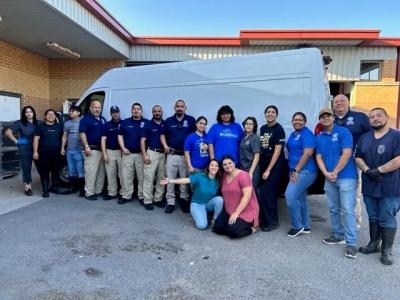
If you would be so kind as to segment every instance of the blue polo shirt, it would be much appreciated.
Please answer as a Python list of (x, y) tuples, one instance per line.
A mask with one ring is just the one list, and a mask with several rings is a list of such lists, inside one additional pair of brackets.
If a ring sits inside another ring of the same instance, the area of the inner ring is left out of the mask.
[(170, 148), (180, 151), (184, 151), (184, 142), (187, 136), (191, 133), (195, 131), (195, 126), (196, 120), (191, 116), (185, 114), (180, 122), (176, 117), (176, 114), (170, 117), (165, 120), (165, 128), (164, 133), (166, 137), (167, 143)]
[(212, 144), (214, 147), (214, 154), (215, 158), (219, 161), (226, 155), (231, 155), (238, 167), (240, 162), (239, 153), (239, 147), (241, 139), (243, 135), (243, 131), (242, 126), (235, 122), (227, 125), (222, 123), (217, 123), (212, 126), (208, 134), (209, 144)]
[[(288, 140), (286, 144), (288, 151), (288, 155), (289, 169), (295, 169), (295, 168), (304, 152), (304, 148), (310, 148), (315, 149), (316, 145), (316, 139), (311, 130), (305, 127), (299, 131), (300, 132), (295, 131), (290, 135)], [(317, 171), (317, 166), (312, 156), (307, 161), (305, 165), (303, 166), (302, 170)]]
[(160, 135), (164, 133), (165, 123), (163, 119), (159, 124), (152, 119), (152, 120), (146, 122), (144, 130), (142, 132), (142, 136), (140, 137), (145, 137), (147, 142), (147, 145), (149, 148), (163, 150), (163, 147), (160, 140)]
[(118, 141), (118, 135), (121, 123), (121, 120), (120, 120), (116, 122), (112, 120), (109, 120), (103, 127), (103, 132), (102, 136), (103, 136), (107, 137), (106, 142), (106, 148), (112, 150), (119, 150), (120, 148)]
[(91, 113), (90, 113), (86, 115), (80, 120), (79, 129), (79, 133), (85, 133), (87, 138), (87, 141), (89, 145), (92, 149), (95, 149), (100, 150), (101, 146), (101, 139), (103, 131), (103, 127), (106, 122), (105, 118), (101, 115), (98, 119), (94, 117)]
[(184, 151), (188, 151), (190, 155), (190, 161), (193, 167), (199, 169), (205, 169), (209, 161), (208, 144), (208, 138), (206, 132), (201, 136), (194, 132), (187, 136), (184, 146)]
[[(321, 155), (326, 168), (328, 172), (332, 172), (336, 166), (342, 154), (342, 149), (353, 149), (353, 140), (350, 131), (346, 128), (340, 126), (334, 125), (331, 133), (323, 131), (317, 136), (317, 149), (316, 151), (317, 155)], [(337, 175), (337, 179), (357, 179), (358, 177), (354, 158), (355, 157), (351, 156), (348, 161), (346, 165)]]
[(131, 117), (124, 119), (121, 123), (120, 129), (118, 134), (123, 136), (125, 148), (126, 148), (132, 153), (141, 153), (140, 145), (140, 141), (145, 125), (148, 120), (142, 118), (138, 120), (135, 120)]
[[(400, 156), (400, 132), (391, 128), (385, 135), (378, 139), (376, 139), (372, 131), (361, 136), (356, 147), (355, 157), (363, 159), (369, 168), (376, 168), (386, 163), (396, 157)], [(384, 182), (378, 182), (371, 180), (363, 173), (362, 176), (362, 193), (367, 196), (379, 198), (390, 197), (400, 197), (400, 169), (399, 169), (383, 174)]]
[(335, 119), (335, 124), (347, 128), (351, 133), (353, 137), (353, 149), (354, 149), (361, 135), (367, 132), (372, 130), (371, 125), (370, 127), (369, 119), (367, 115), (361, 112), (358, 112), (349, 110), (343, 117), (344, 118), (339, 118), (336, 114)]

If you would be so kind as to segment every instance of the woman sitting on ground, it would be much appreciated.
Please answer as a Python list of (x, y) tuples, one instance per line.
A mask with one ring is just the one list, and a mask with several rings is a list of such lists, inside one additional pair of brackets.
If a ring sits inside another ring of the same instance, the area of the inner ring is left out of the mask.
[(248, 173), (235, 167), (234, 159), (229, 155), (225, 155), (222, 160), (222, 165), (224, 170), (224, 174), (222, 178), (222, 194), (224, 201), (224, 209), (215, 221), (213, 231), (218, 234), (226, 235), (232, 238), (240, 238), (251, 234), (257, 231), (259, 214), (259, 207), (254, 189), (253, 190), (252, 179)]
[(213, 218), (211, 222), (212, 225), (223, 209), (223, 200), (221, 196), (218, 196), (219, 186), (219, 166), (217, 160), (213, 159), (209, 162), (205, 172), (199, 172), (191, 174), (188, 178), (182, 178), (174, 179), (166, 178), (160, 181), (161, 185), (174, 184), (190, 184), (193, 193), (191, 200), (190, 211), (195, 223), (196, 227), (201, 230), (206, 229), (208, 225), (207, 212), (213, 212)]

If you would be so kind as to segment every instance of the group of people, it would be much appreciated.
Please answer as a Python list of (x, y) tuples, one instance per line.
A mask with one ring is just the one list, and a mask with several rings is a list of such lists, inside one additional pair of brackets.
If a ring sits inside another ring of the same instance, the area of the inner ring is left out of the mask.
[[(107, 191), (103, 196), (104, 201), (118, 198), (118, 205), (131, 202), (137, 185), (137, 197), (147, 210), (153, 210), (154, 206), (165, 207), (165, 213), (173, 213), (178, 197), (182, 211), (190, 212), (198, 229), (205, 229), (210, 225), (215, 233), (237, 238), (249, 235), (259, 230), (269, 232), (279, 228), (277, 203), (282, 182), (288, 182), (284, 193), (291, 220), (291, 228), (285, 235), (292, 237), (311, 232), (310, 216), (306, 190), (315, 182), (319, 169), (325, 179), (324, 187), (331, 217), (332, 235), (322, 241), (327, 244), (346, 244), (345, 257), (356, 258), (358, 251), (367, 254), (381, 251), (381, 263), (393, 264), (392, 249), (397, 226), (396, 214), (400, 208), (400, 132), (389, 127), (387, 112), (381, 108), (374, 108), (367, 114), (350, 110), (348, 97), (341, 94), (333, 99), (333, 109), (323, 107), (319, 114), (319, 123), (313, 132), (307, 126), (307, 116), (302, 112), (295, 112), (292, 117), (293, 130), (286, 142), (285, 130), (277, 121), (279, 112), (277, 106), (269, 105), (264, 111), (266, 122), (258, 131), (257, 120), (249, 115), (241, 124), (236, 122), (232, 108), (226, 104), (218, 110), (216, 123), (206, 132), (208, 120), (203, 116), (196, 118), (187, 114), (184, 99), (177, 100), (174, 106), (175, 114), (164, 120), (162, 107), (156, 104), (152, 109), (152, 120), (143, 119), (141, 103), (134, 103), (131, 108), (131, 117), (121, 120), (120, 109), (116, 105), (110, 108), (111, 120), (107, 122), (102, 115), (102, 102), (94, 100), (90, 104), (89, 113), (81, 118), (79, 106), (72, 106), (69, 111), (69, 120), (62, 125), (57, 122), (55, 110), (49, 109), (45, 113), (43, 122), (38, 122), (33, 108), (29, 106), (22, 108), (21, 119), (6, 130), (6, 135), (18, 145), (26, 195), (32, 195), (31, 180), (31, 167), (33, 158), (41, 177), (43, 197), (49, 197), (49, 192), (60, 193), (59, 184), (60, 155), (66, 155), (69, 175), (72, 186), (68, 192), (76, 192), (90, 200), (96, 200), (101, 194), (107, 177)], [(361, 201), (363, 197), (369, 217), (370, 241), (368, 245), (357, 250), (357, 229), (361, 224)], [(285, 160), (284, 146), (289, 154)]]

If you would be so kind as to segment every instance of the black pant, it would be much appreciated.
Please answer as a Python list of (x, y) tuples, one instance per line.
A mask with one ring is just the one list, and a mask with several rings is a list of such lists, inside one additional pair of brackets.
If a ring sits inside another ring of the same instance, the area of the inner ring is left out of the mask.
[[(32, 182), (31, 169), (32, 171), (33, 151), (32, 145), (30, 142), (29, 144), (23, 145), (19, 145), (18, 148), (21, 165), (22, 172), (23, 176), (23, 182), (29, 184)], [(36, 160), (35, 163), (36, 165)]]
[(258, 197), (260, 208), (260, 213), (261, 223), (263, 227), (271, 226), (279, 224), (278, 221), (278, 210), (277, 203), (280, 183), (282, 176), (282, 172), (281, 168), (274, 167), (270, 173), (269, 177), (265, 180), (261, 180), (259, 188), (259, 193)]
[(237, 218), (236, 222), (233, 224), (228, 224), (228, 221), (230, 217), (231, 216), (227, 214), (225, 210), (223, 210), (220, 214), (215, 221), (214, 227), (213, 228), (213, 232), (214, 232), (221, 235), (226, 235), (230, 237), (231, 238), (239, 238), (247, 236), (253, 233), (251, 228), (252, 224), (240, 218)]
[(59, 175), (60, 169), (60, 164), (61, 158), (59, 153), (58, 152), (50, 151), (45, 151), (41, 150), (43, 151), (39, 151), (39, 159), (37, 165), (40, 176), (42, 181), (46, 181), (49, 182), (50, 178), (50, 172), (51, 174), (52, 187), (57, 187), (59, 183), (60, 179)]

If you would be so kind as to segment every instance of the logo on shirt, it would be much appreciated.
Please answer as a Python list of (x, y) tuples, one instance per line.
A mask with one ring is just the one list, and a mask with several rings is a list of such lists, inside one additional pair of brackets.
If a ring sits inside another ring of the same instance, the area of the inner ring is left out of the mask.
[(339, 140), (338, 133), (334, 133), (332, 136), (332, 142), (337, 142)]
[(185, 120), (183, 122), (183, 127), (188, 127), (188, 122), (189, 121)]
[(350, 116), (347, 118), (346, 126), (347, 125), (354, 125), (354, 117)]
[(142, 122), (140, 124), (140, 128), (143, 128), (145, 124), (146, 123)]
[(265, 133), (261, 136), (260, 137), (261, 145), (263, 149), (268, 148), (270, 147), (269, 142), (270, 138), (272, 137), (272, 133)]
[(301, 136), (299, 133), (297, 136), (296, 134), (296, 138), (295, 136), (294, 141), (299, 141)]
[(385, 152), (385, 145), (379, 145), (377, 148), (377, 153), (381, 155)]
[(223, 137), (233, 138), (237, 138), (237, 135), (234, 133), (229, 129), (224, 129), (224, 130), (220, 132), (220, 136)]

